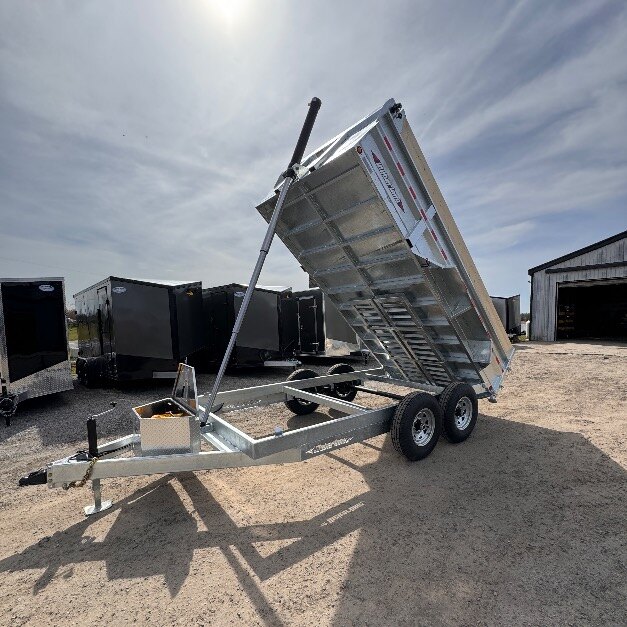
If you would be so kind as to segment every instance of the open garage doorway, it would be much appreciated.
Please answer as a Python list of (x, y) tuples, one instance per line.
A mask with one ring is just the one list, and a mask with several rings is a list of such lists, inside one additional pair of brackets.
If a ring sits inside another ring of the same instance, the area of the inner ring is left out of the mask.
[(557, 307), (556, 340), (574, 339), (605, 339), (627, 341), (627, 279), (619, 280), (587, 281), (559, 284), (557, 294)]

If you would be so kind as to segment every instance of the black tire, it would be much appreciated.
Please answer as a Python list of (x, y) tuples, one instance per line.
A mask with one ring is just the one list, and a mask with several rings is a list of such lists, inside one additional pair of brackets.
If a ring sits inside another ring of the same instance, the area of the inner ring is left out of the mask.
[(82, 358), (78, 358), (76, 361), (76, 373), (79, 383), (85, 385), (85, 377), (86, 361)]
[[(285, 406), (296, 415), (306, 415), (315, 411), (319, 406), (319, 404), (301, 399), (293, 398), (285, 401)], [(291, 373), (287, 379), (287, 381), (300, 380), (318, 377), (317, 372), (307, 369), (299, 369)], [(315, 387), (308, 390), (314, 392), (316, 392)]]
[(456, 443), (462, 442), (468, 438), (476, 425), (478, 414), (478, 403), (477, 396), (473, 388), (468, 383), (450, 383), (439, 397), (439, 401), (443, 416), (443, 433), (449, 442)]
[(442, 414), (440, 406), (436, 398), (428, 393), (420, 392), (415, 392), (406, 396), (397, 407), (391, 423), (391, 437), (394, 448), (412, 462), (427, 457), (435, 447), (442, 431)]
[(99, 364), (94, 360), (86, 360), (84, 366), (82, 374), (83, 379), (82, 380), (83, 385), (88, 388), (96, 388), (100, 382), (99, 369)]
[[(352, 381), (348, 382), (342, 382), (334, 385), (330, 385), (329, 389), (326, 393), (330, 396), (349, 402), (353, 401), (357, 394), (355, 386), (359, 382)], [(354, 368), (350, 365), (345, 363), (340, 363), (334, 365), (328, 369), (327, 374), (329, 375), (342, 374), (352, 372), (354, 372)]]

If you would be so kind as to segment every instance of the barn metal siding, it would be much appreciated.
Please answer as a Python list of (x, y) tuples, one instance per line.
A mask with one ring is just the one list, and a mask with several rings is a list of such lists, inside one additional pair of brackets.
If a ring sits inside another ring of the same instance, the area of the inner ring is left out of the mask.
[[(530, 336), (532, 340), (545, 341), (554, 341), (556, 328), (557, 290), (558, 283), (562, 283), (589, 280), (627, 278), (627, 266), (611, 267), (582, 270), (568, 270), (573, 267), (622, 262), (627, 262), (627, 237), (599, 248), (535, 272), (532, 276), (532, 289), (533, 299), (531, 309), (531, 315)], [(560, 268), (565, 268), (565, 272), (554, 272)]]

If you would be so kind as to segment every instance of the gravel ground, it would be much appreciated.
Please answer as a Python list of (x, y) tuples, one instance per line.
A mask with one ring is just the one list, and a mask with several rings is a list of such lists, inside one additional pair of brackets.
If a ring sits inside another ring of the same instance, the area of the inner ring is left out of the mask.
[[(112, 623), (148, 623), (172, 625), (230, 624), (415, 625), (627, 625), (627, 475), (627, 346), (576, 343), (522, 344), (497, 405), (480, 401), (480, 420), (470, 440), (458, 446), (441, 441), (428, 459), (411, 465), (394, 452), (386, 435), (299, 464), (104, 481), (105, 496), (114, 500), (114, 507), (103, 515), (84, 519), (81, 508), (90, 500), (87, 488), (66, 492), (41, 486), (18, 489), (15, 482), (22, 473), (84, 446), (85, 416), (104, 409), (112, 399), (120, 401), (116, 413), (100, 425), (101, 438), (115, 437), (129, 431), (128, 407), (166, 395), (170, 384), (162, 383), (117, 390), (79, 390), (23, 404), (13, 426), (0, 432), (0, 625)], [(237, 416), (251, 432), (266, 433), (277, 423), (291, 429), (327, 417), (322, 414), (299, 418), (282, 409), (257, 408)], [(254, 371), (226, 378), (225, 389), (281, 380), (286, 372)], [(212, 377), (200, 376), (199, 389), (208, 390)], [(357, 403), (382, 402), (360, 394)]]

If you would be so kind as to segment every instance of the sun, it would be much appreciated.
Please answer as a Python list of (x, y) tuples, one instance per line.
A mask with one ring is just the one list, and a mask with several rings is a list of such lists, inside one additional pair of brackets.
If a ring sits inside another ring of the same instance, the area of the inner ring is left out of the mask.
[(249, 3), (248, 0), (212, 0), (211, 4), (215, 9), (217, 14), (219, 15), (226, 25), (233, 26), (241, 20)]

